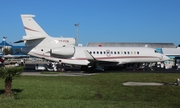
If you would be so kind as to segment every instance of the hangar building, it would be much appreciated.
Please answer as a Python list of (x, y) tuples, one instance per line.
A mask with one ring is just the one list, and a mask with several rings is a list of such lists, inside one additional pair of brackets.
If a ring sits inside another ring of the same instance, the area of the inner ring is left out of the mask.
[(173, 44), (175, 43), (142, 43), (128, 42), (91, 42), (87, 43), (87, 46), (97, 46), (112, 47), (145, 47), (145, 46), (153, 48), (175, 48), (177, 47)]

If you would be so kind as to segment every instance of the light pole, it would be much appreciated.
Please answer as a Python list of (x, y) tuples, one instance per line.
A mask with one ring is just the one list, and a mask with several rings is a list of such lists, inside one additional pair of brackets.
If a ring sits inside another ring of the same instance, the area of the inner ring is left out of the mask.
[(3, 51), (3, 55), (5, 55), (4, 49), (5, 50), (6, 38), (8, 37), (3, 37), (4, 44)]
[(75, 42), (76, 40), (75, 45), (78, 46), (78, 29), (79, 23), (73, 25), (77, 26), (76, 27), (76, 37)]

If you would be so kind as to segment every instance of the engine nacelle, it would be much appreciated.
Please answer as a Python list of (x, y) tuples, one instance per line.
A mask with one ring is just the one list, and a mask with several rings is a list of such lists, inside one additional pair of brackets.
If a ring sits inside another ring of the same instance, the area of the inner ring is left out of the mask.
[(69, 56), (73, 56), (75, 52), (75, 48), (73, 47), (61, 47), (57, 48), (51, 49), (51, 51), (50, 51), (52, 55), (64, 56), (65, 57)]

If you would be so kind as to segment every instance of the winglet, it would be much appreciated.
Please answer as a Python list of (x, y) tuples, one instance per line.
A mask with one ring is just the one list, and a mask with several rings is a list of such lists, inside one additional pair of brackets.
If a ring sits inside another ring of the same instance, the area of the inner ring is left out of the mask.
[(86, 50), (84, 50), (84, 52), (86, 56), (87, 60), (91, 61), (95, 61), (95, 58)]

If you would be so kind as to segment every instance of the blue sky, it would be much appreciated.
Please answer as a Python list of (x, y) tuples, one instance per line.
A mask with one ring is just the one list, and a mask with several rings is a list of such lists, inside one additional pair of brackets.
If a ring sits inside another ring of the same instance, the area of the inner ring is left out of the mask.
[(32, 14), (36, 15), (35, 19), (39, 24), (50, 36), (57, 37), (61, 36), (66, 37), (76, 37), (76, 29), (74, 25), (76, 23), (80, 23), (79, 28), (79, 43), (86, 45), (87, 42), (152, 42), (169, 43), (173, 43), (176, 45), (180, 44), (180, 0), (0, 0), (0, 37), (7, 36), (7, 42), (13, 42), (18, 40), (22, 38), (25, 34), (25, 33), (20, 16), (20, 14)]

